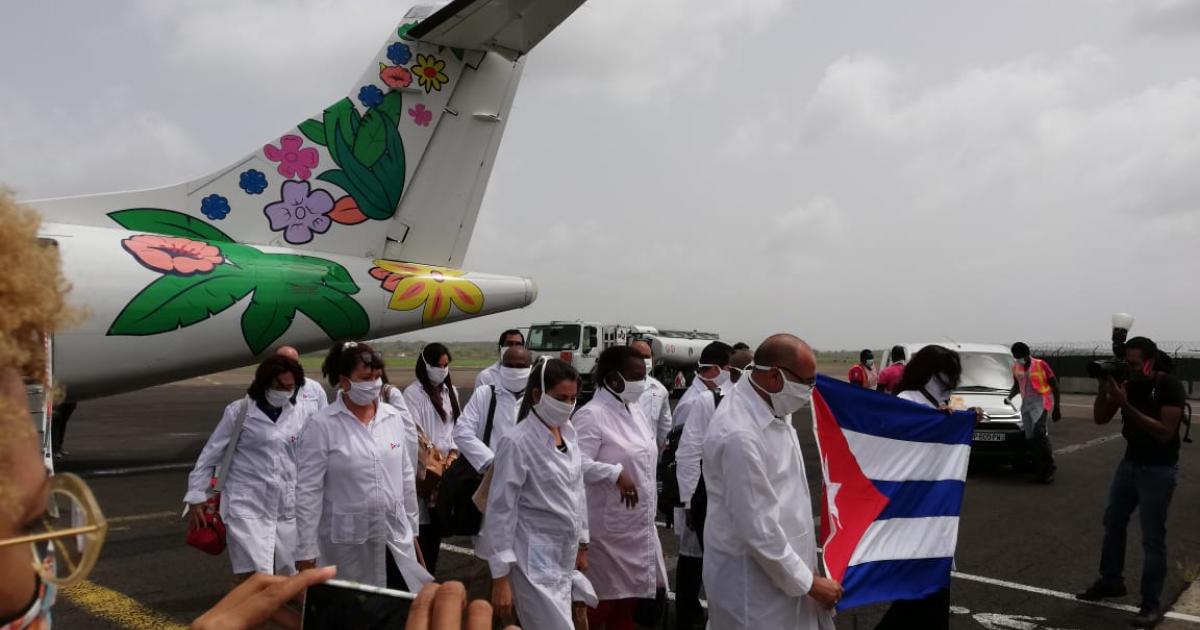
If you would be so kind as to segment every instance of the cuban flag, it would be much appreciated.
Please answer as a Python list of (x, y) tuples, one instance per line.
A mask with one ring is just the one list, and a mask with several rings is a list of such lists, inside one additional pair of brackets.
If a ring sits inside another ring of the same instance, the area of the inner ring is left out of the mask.
[(947, 413), (819, 375), (812, 402), (814, 424), (824, 481), (822, 520), (823, 561), (826, 575), (842, 584), (845, 593), (837, 608), (842, 610), (873, 603), (922, 598), (948, 586), (956, 544), (975, 416), (972, 412)]

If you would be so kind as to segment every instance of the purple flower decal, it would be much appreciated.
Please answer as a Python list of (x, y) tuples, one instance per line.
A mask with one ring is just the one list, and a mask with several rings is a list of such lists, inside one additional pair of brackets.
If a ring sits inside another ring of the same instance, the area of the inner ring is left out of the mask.
[(426, 108), (425, 104), (418, 104), (408, 110), (409, 115), (413, 118), (415, 123), (419, 126), (428, 126), (432, 120), (433, 116), (433, 112)]
[(285, 181), (281, 188), (281, 200), (266, 206), (264, 211), (272, 231), (283, 231), (285, 240), (292, 244), (303, 244), (312, 241), (314, 233), (322, 234), (328, 231), (332, 223), (331, 219), (327, 216), (333, 208), (334, 202), (332, 195), (324, 189), (311, 190), (310, 184), (306, 181)]

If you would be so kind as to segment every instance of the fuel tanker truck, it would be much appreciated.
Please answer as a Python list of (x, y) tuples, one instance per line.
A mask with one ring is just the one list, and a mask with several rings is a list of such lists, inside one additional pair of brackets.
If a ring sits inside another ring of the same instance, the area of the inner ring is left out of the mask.
[(718, 334), (695, 331), (668, 330), (650, 326), (622, 324), (607, 324), (577, 320), (536, 323), (530, 326), (526, 346), (534, 354), (558, 358), (569, 363), (578, 370), (583, 379), (583, 394), (586, 399), (594, 389), (594, 370), (598, 356), (607, 348), (616, 345), (628, 345), (638, 340), (645, 340), (651, 345), (653, 365), (652, 375), (674, 392), (681, 393), (690, 383), (694, 376), (702, 349), (711, 342), (719, 339)]

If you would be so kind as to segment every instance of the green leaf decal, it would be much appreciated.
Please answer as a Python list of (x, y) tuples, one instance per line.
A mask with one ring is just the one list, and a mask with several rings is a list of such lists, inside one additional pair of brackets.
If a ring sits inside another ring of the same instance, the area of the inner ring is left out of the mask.
[(334, 136), (340, 124), (342, 138), (348, 146), (354, 141), (354, 137), (358, 124), (359, 115), (352, 102), (348, 98), (344, 98), (325, 110), (323, 119), (324, 135), (327, 146), (332, 145), (330, 141)]
[(298, 128), (302, 134), (312, 142), (321, 145), (326, 145), (325, 128), (321, 122), (313, 119), (308, 119), (299, 124)]
[(258, 286), (250, 303), (242, 316), (241, 325), (243, 336), (251, 352), (256, 355), (261, 354), (283, 335), (290, 327), (296, 315), (295, 307), (281, 284), (271, 283), (263, 283)]
[(293, 293), (297, 309), (315, 323), (329, 336), (334, 339), (353, 338), (363, 337), (369, 332), (370, 322), (367, 313), (357, 301), (345, 294), (324, 285), (317, 285), (312, 287), (306, 286)]
[(419, 23), (415, 21), (403, 25), (398, 28), (397, 33), (399, 37), (403, 38), (408, 39), (408, 32)]
[(149, 208), (136, 208), (110, 212), (108, 216), (123, 227), (132, 231), (144, 232), (195, 239), (209, 242), (232, 243), (233, 239), (218, 229), (205, 222), (184, 213), (170, 210)]
[(126, 305), (110, 327), (108, 334), (141, 336), (158, 334), (193, 325), (227, 309), (248, 295), (254, 288), (253, 274), (229, 265), (218, 265), (212, 272), (190, 276), (164, 275), (146, 287)]
[(384, 98), (383, 102), (378, 106), (375, 109), (386, 116), (393, 126), (399, 126), (403, 111), (401, 93), (394, 91), (388, 93)]
[(366, 167), (372, 167), (383, 154), (385, 147), (385, 136), (387, 123), (386, 116), (377, 109), (370, 109), (363, 119), (354, 140), (353, 149), (353, 156)]

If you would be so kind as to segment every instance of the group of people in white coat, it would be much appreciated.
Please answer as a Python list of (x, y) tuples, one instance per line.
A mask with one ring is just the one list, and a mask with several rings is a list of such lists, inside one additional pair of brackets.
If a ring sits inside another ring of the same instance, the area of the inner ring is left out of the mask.
[[(237, 441), (222, 499), (234, 572), (241, 576), (337, 564), (340, 578), (414, 592), (433, 579), (441, 536), (436, 491), (418, 494), (418, 473), (433, 454), (450, 462), (461, 455), (488, 485), (475, 553), (487, 562), (492, 576), (492, 603), (501, 617), (517, 617), (526, 629), (570, 629), (583, 602), (590, 629), (631, 630), (642, 606), (664, 600), (668, 587), (666, 563), (655, 524), (662, 416), (647, 414), (648, 348), (617, 346), (606, 349), (596, 362), (594, 398), (576, 410), (580, 379), (573, 367), (554, 358), (534, 361), (515, 330), (500, 339), (500, 360), (485, 375), (463, 408), (448, 374), (452, 356), (443, 344), (428, 344), (416, 361), (416, 380), (401, 393), (387, 382), (382, 356), (362, 342), (337, 343), (322, 368), (334, 391), (333, 402), (309, 401), (303, 393), (311, 387), (293, 357), (275, 355), (262, 363), (245, 398), (230, 404), (190, 477), (186, 502), (198, 507), (206, 498), (211, 474), (235, 434)], [(764, 341), (738, 381), (732, 350), (722, 344), (704, 352), (698, 377), (675, 412), (684, 429), (680, 467), (685, 508), (681, 515), (685, 556), (701, 557), (711, 628), (826, 628), (842, 588), (817, 572), (815, 536), (802, 457), (789, 414), (806, 405), (817, 367), (811, 350), (796, 337), (781, 334)], [(707, 482), (706, 527), (691, 531), (690, 500), (701, 478)], [(689, 566), (681, 560), (679, 576), (681, 593)]]

